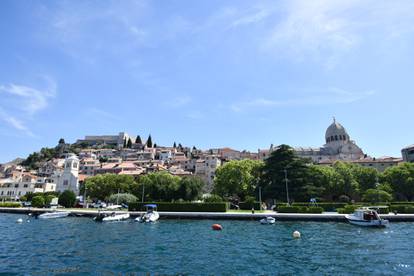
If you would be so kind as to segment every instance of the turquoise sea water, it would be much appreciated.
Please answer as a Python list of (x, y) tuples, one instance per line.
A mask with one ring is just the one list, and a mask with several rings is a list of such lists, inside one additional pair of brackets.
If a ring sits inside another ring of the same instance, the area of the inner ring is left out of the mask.
[[(365, 229), (342, 223), (291, 222), (277, 222), (273, 225), (261, 225), (256, 221), (169, 220), (161, 220), (155, 224), (142, 224), (131, 221), (110, 223), (96, 223), (90, 218), (76, 218), (72, 217), (50, 220), (33, 220), (18, 225), (15, 221), (24, 215), (0, 214), (0, 273), (7, 275), (128, 275), (179, 275), (274, 275), (278, 274), (293, 275), (349, 275), (373, 274), (378, 275), (414, 275), (414, 223), (391, 223), (390, 227), (383, 229)], [(224, 231), (211, 231), (212, 223), (221, 223)], [(302, 234), (302, 239), (292, 239), (293, 230), (299, 230)]]

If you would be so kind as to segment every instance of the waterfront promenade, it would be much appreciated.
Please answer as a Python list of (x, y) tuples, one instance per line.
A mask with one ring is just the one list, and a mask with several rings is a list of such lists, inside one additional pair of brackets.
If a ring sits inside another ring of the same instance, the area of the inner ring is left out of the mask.
[[(231, 220), (258, 220), (264, 217), (270, 216), (275, 218), (280, 221), (314, 221), (337, 222), (346, 222), (345, 215), (334, 212), (325, 212), (321, 214), (289, 213), (281, 213), (273, 212), (257, 213), (253, 214), (249, 213), (231, 212), (219, 213), (221, 212), (159, 212), (161, 219), (208, 219)], [(15, 213), (22, 214), (51, 212), (56, 210), (54, 209), (40, 208), (10, 208), (0, 207), (0, 213)], [(387, 219), (391, 222), (414, 222), (414, 214), (398, 214), (391, 213), (387, 214), (382, 214), (381, 217)], [(60, 210), (69, 211), (72, 215), (77, 216), (93, 217), (97, 215), (99, 211), (96, 209), (58, 209)], [(130, 213), (131, 217), (135, 217), (140, 216), (143, 212), (132, 211)], [(104, 212), (128, 212), (126, 211), (100, 210)]]

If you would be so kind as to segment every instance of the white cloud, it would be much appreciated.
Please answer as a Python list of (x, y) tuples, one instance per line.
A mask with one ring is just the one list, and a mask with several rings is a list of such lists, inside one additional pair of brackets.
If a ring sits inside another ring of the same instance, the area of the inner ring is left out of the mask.
[(280, 11), (283, 15), (263, 41), (262, 50), (273, 53), (277, 58), (293, 60), (299, 62), (306, 60), (312, 60), (320, 62), (329, 69), (336, 66), (346, 54), (359, 47), (368, 45), (374, 49), (379, 48), (390, 40), (395, 40), (403, 35), (412, 34), (414, 30), (413, 26), (414, 22), (412, 15), (414, 8), (414, 1), (378, 1), (368, 0), (364, 1), (352, 0), (311, 0), (290, 0), (285, 2)]
[(169, 101), (164, 103), (167, 106), (174, 108), (179, 108), (187, 105), (191, 103), (192, 100), (191, 97), (187, 96), (180, 96), (182, 97), (177, 97)]
[(332, 87), (318, 93), (313, 93), (309, 96), (305, 95), (295, 98), (278, 100), (274, 99), (268, 99), (261, 97), (244, 101), (237, 102), (230, 105), (230, 109), (235, 112), (240, 112), (260, 108), (288, 107), (303, 106), (335, 105), (336, 104), (348, 104), (356, 102), (364, 99), (375, 94), (375, 91), (372, 90), (360, 92), (354, 92)]
[(48, 107), (50, 99), (54, 98), (56, 96), (57, 86), (54, 80), (47, 76), (43, 76), (43, 78), (47, 84), (47, 88), (43, 89), (39, 89), (25, 85), (11, 83), (6, 85), (0, 85), (0, 96), (3, 100), (0, 104), (0, 119), (8, 125), (19, 131), (23, 132), (30, 136), (35, 136), (27, 126), (27, 122), (32, 119), (35, 114)]
[(10, 115), (0, 108), (0, 120), (4, 122), (11, 127), (15, 129), (24, 133), (29, 136), (35, 136), (29, 128), (20, 120)]
[(120, 118), (119, 116), (109, 112), (95, 107), (90, 107), (92, 108), (87, 109), (87, 113), (92, 116), (96, 118), (100, 118), (106, 120), (119, 120)]

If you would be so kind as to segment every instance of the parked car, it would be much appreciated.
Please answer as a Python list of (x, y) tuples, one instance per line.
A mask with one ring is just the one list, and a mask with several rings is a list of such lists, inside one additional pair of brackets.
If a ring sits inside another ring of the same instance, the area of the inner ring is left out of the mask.
[(92, 204), (91, 207), (94, 208), (106, 208), (107, 206), (108, 205), (104, 202), (99, 202), (99, 201), (97, 202)]
[(25, 207), (31, 207), (31, 202), (27, 201), (23, 201), (25, 202), (21, 202), (22, 206)]

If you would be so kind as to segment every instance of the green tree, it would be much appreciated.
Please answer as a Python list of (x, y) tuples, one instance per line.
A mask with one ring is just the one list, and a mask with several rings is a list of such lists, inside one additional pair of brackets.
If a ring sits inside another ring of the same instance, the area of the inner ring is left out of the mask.
[(209, 196), (205, 198), (204, 197), (204, 202), (209, 202), (213, 203), (214, 202), (225, 202), (225, 200), (221, 197), (219, 195), (213, 194)]
[(56, 196), (54, 195), (46, 195), (44, 196), (45, 206), (49, 206), (51, 202)]
[(138, 202), (138, 198), (132, 194), (128, 193), (122, 193), (118, 194), (113, 194), (110, 196), (109, 197), (108, 201), (112, 203), (125, 204), (129, 205), (127, 204)]
[(32, 199), (31, 203), (32, 207), (40, 208), (44, 207), (45, 203), (45, 201), (43, 197), (44, 196), (34, 196)]
[(128, 175), (105, 174), (101, 174), (93, 177), (87, 178), (84, 186), (81, 187), (81, 194), (83, 194), (85, 185), (87, 187), (87, 195), (95, 199), (102, 200), (106, 200), (110, 195), (118, 193), (118, 189), (121, 192), (130, 192), (136, 188), (137, 184), (132, 176)]
[(131, 138), (129, 138), (126, 146), (128, 148), (132, 148), (132, 142)]
[(146, 145), (148, 148), (152, 148), (153, 144), (152, 143), (152, 139), (150, 134), (146, 142)]
[(384, 172), (382, 176), (382, 180), (391, 187), (394, 192), (395, 198), (398, 200), (408, 200), (410, 201), (414, 199), (414, 163), (403, 163), (396, 166), (387, 168)]
[(290, 200), (301, 201), (308, 201), (306, 185), (309, 172), (309, 167), (310, 161), (297, 156), (292, 148), (287, 145), (279, 145), (264, 162), (260, 184), (263, 189), (263, 196), (266, 198), (273, 198), (281, 200), (286, 200), (285, 172), (286, 172), (288, 179), (288, 185)]
[(363, 201), (366, 202), (376, 203), (383, 202), (390, 202), (392, 199), (392, 195), (388, 193), (385, 191), (377, 189), (369, 189), (367, 190), (366, 190), (363, 197)]
[(66, 208), (70, 208), (74, 206), (76, 201), (76, 196), (74, 192), (70, 190), (66, 190), (59, 196), (58, 201), (58, 203)]
[(177, 200), (180, 198), (178, 192), (180, 185), (180, 177), (171, 175), (167, 172), (154, 172), (140, 177), (138, 181), (139, 185), (134, 189), (133, 194), (140, 198), (142, 197), (142, 193), (143, 187), (145, 195), (144, 198), (147, 201), (168, 201)]
[(237, 196), (243, 199), (249, 195), (251, 196), (255, 194), (255, 191), (259, 181), (260, 172), (263, 166), (263, 161), (249, 160), (247, 159), (238, 161), (237, 160), (233, 160), (224, 164), (224, 165), (217, 168), (214, 183), (214, 193), (219, 195), (223, 197)]
[(126, 148), (127, 146), (127, 140), (125, 137), (123, 143), (123, 148)]
[(174, 142), (173, 147), (174, 148), (178, 147), (176, 146), (176, 142)]
[(375, 189), (377, 185), (377, 181), (379, 178), (379, 172), (375, 168), (365, 167), (358, 165), (354, 164), (351, 168), (352, 169), (352, 173), (355, 179), (358, 183), (359, 185), (359, 189), (360, 193), (364, 193), (366, 190), (371, 189)]
[(136, 138), (135, 143), (138, 144), (142, 144), (142, 140), (139, 134)]
[[(333, 167), (336, 173), (340, 175), (335, 184), (335, 188), (337, 195), (345, 195), (352, 199), (359, 199), (360, 192), (359, 188), (359, 184), (355, 176), (354, 171), (354, 164), (349, 163), (345, 162), (338, 161), (334, 163)], [(332, 198), (335, 200), (337, 198)]]
[(186, 201), (191, 201), (199, 198), (201, 194), (202, 189), (205, 185), (205, 183), (201, 178), (194, 176), (190, 176), (186, 177), (181, 178), (179, 183), (179, 187), (177, 191), (177, 197)]

